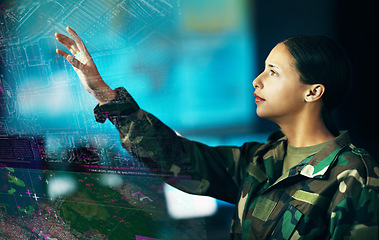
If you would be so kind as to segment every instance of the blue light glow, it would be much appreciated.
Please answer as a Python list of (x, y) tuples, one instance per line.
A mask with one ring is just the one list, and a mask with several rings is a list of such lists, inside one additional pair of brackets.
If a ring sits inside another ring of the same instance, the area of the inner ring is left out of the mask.
[(5, 47), (2, 50), (8, 72), (5, 80), (9, 83), (9, 89), (14, 95), (9, 98), (10, 102), (7, 127), (9, 132), (32, 134), (87, 132), (99, 133), (114, 127), (109, 124), (101, 126), (94, 122), (92, 110), (96, 104), (95, 100), (85, 91), (75, 73), (67, 62), (55, 53), (56, 48), (65, 49), (54, 38), (54, 32), (64, 33), (67, 25), (73, 28), (82, 38), (93, 57), (104, 80), (113, 88), (123, 86), (135, 97), (140, 106), (155, 115), (171, 127), (179, 131), (184, 130), (217, 127), (227, 127), (231, 125), (248, 124), (254, 120), (254, 104), (252, 100), (251, 78), (254, 74), (251, 69), (254, 63), (252, 37), (248, 31), (247, 16), (243, 13), (244, 6), (243, 2), (229, 0), (217, 1), (176, 1), (144, 2), (115, 0), (112, 5), (105, 1), (78, 1), (64, 0), (19, 4), (22, 9), (35, 12), (27, 21), (22, 21), (23, 15), (19, 13), (20, 22), (14, 21), (15, 13), (10, 9), (4, 17), (9, 38), (3, 41)]

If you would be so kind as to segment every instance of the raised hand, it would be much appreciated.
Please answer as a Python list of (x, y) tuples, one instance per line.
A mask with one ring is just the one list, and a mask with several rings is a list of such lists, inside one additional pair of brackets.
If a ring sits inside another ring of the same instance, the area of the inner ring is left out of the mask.
[(101, 104), (107, 103), (115, 97), (116, 93), (103, 81), (91, 56), (87, 50), (83, 42), (76, 32), (69, 27), (66, 28), (67, 32), (72, 38), (72, 39), (62, 34), (58, 33), (55, 34), (56, 39), (66, 47), (70, 51), (71, 55), (59, 49), (56, 50), (56, 52), (67, 60), (73, 67), (86, 90), (92, 94), (99, 102)]

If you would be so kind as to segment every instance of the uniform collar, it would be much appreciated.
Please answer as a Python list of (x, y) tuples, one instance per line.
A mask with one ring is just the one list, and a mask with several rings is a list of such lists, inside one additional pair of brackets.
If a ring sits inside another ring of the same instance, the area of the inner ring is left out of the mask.
[(343, 132), (338, 136), (332, 140), (322, 149), (317, 153), (310, 158), (305, 160), (309, 160), (307, 163), (303, 161), (303, 164), (299, 164), (297, 169), (301, 170), (299, 174), (309, 178), (323, 178), (330, 168), (332, 167), (333, 163), (343, 149), (348, 146), (351, 145), (351, 141), (348, 132)]
[(255, 158), (254, 156), (253, 161), (262, 161), (269, 183), (272, 184), (281, 176), (284, 156), (285, 156), (285, 152), (287, 147), (287, 138), (282, 131), (277, 131), (270, 135), (267, 143), (263, 144), (260, 148), (256, 153)]
[(270, 136), (268, 142), (262, 146), (257, 155), (263, 154), (263, 162), (270, 185), (285, 178), (297, 175), (302, 175), (309, 178), (323, 178), (328, 171), (332, 166), (334, 161), (345, 147), (351, 145), (351, 141), (348, 132), (343, 132), (334, 139), (328, 142), (328, 144), (317, 153), (305, 159), (298, 165), (290, 170), (290, 172), (282, 176), (282, 171), (283, 161), (286, 151), (288, 140), (283, 133), (279, 131)]

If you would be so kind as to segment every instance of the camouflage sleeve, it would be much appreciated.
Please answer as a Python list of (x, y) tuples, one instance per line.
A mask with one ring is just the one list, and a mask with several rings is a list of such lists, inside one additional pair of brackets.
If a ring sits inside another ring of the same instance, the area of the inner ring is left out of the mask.
[(379, 204), (378, 191), (368, 187), (364, 187), (359, 191), (357, 192), (350, 197), (348, 197), (341, 201), (333, 210), (331, 214), (330, 229), (331, 235), (331, 239), (378, 239), (378, 222)]
[(239, 187), (243, 179), (247, 163), (251, 156), (260, 145), (257, 143), (251, 143), (245, 144), (241, 147), (210, 147), (201, 143), (189, 140), (179, 136), (172, 130), (155, 117), (139, 108), (137, 104), (124, 88), (116, 89), (117, 95), (116, 99), (109, 103), (95, 108), (95, 116), (97, 121), (103, 122), (108, 118), (116, 127), (119, 131), (122, 145), (130, 154), (150, 169), (163, 171), (168, 173), (170, 177), (163, 179), (168, 183), (186, 192), (211, 196), (228, 202), (235, 203), (238, 197)]

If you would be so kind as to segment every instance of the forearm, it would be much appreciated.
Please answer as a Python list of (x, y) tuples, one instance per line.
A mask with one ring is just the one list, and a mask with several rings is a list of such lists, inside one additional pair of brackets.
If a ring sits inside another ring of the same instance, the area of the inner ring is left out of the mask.
[(121, 142), (124, 148), (143, 164), (150, 169), (161, 171), (163, 178), (166, 182), (183, 191), (196, 194), (207, 195), (231, 202), (235, 202), (238, 192), (238, 180), (239, 176), (237, 169), (233, 169), (234, 161), (231, 148), (220, 148), (210, 147), (203, 144), (180, 137), (171, 129), (154, 116), (140, 109), (136, 115), (125, 118), (116, 124), (120, 133)]
[(114, 124), (120, 133), (121, 141), (122, 145), (131, 155), (150, 169), (162, 171), (168, 178), (165, 179), (167, 182), (184, 191), (199, 194), (204, 194), (208, 195), (231, 202), (235, 201), (238, 193), (239, 185), (244, 175), (244, 170), (248, 161), (246, 160), (252, 157), (245, 153), (249, 149), (253, 152), (253, 145), (245, 145), (241, 148), (235, 147), (210, 147), (203, 144), (180, 137), (171, 129), (154, 116), (140, 109), (136, 102), (125, 90), (121, 91), (116, 89), (118, 96), (108, 104), (98, 106), (95, 110), (97, 121), (102, 122), (107, 118)]
[(87, 89), (88, 92), (95, 97), (98, 102), (100, 106), (105, 104), (109, 102), (115, 98), (117, 94), (116, 93), (113, 89), (112, 89), (100, 78), (96, 87), (90, 88)]
[(150, 114), (140, 109), (138, 105), (125, 89), (121, 88), (113, 90), (117, 96), (111, 101), (107, 103), (98, 105), (95, 109), (95, 113), (96, 121), (103, 123), (107, 118), (112, 122), (120, 133), (121, 141), (123, 146), (131, 155), (150, 168), (158, 168), (163, 170), (168, 168), (167, 163), (171, 161), (174, 158), (180, 158), (177, 156), (171, 156), (175, 150), (179, 150), (177, 146), (174, 150), (167, 149), (167, 146), (172, 146), (177, 142), (176, 135), (173, 131)]
[(56, 39), (66, 47), (70, 51), (71, 55), (59, 49), (55, 51), (64, 58), (70, 63), (77, 74), (81, 82), (86, 90), (90, 93), (96, 98), (100, 105), (103, 105), (110, 101), (116, 97), (116, 93), (104, 82), (99, 73), (90, 53), (87, 50), (83, 42), (76, 32), (69, 27), (66, 28), (68, 34), (73, 38), (70, 38), (62, 34), (58, 33), (55, 34)]

